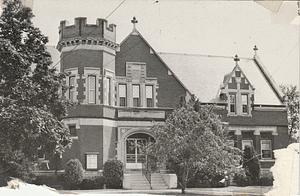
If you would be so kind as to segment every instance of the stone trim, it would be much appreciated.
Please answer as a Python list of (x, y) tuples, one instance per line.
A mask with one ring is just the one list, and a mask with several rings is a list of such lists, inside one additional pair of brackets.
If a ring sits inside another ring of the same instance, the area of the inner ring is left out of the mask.
[(111, 51), (111, 53), (115, 54), (115, 50), (120, 46), (118, 44), (106, 39), (102, 38), (103, 39), (97, 38), (99, 39), (91, 38), (86, 38), (76, 37), (74, 38), (73, 38), (61, 41), (58, 43), (57, 48), (62, 52), (73, 50), (83, 49), (102, 50), (107, 50)]
[(83, 83), (83, 84), (85, 91), (83, 92), (85, 99), (83, 100), (83, 104), (94, 104), (88, 102), (89, 98), (89, 92), (88, 85), (89, 81), (88, 80), (88, 76), (91, 75), (96, 76), (95, 83), (96, 81), (96, 86), (95, 90), (96, 96), (96, 102), (95, 104), (99, 105), (101, 100), (100, 101), (99, 96), (101, 96), (99, 89), (100, 87), (100, 83), (98, 81), (102, 78), (100, 74), (100, 68), (88, 67), (84, 67), (84, 74), (82, 75), (82, 79), (85, 79), (85, 83)]
[(278, 135), (277, 128), (277, 126), (229, 126), (228, 130), (232, 130), (235, 131), (235, 135), (241, 135), (241, 132), (250, 131), (254, 131), (253, 135), (260, 135), (261, 132), (272, 132), (272, 135)]
[(76, 125), (76, 129), (80, 129), (80, 126), (83, 125), (91, 125), (100, 126), (113, 127), (117, 127), (117, 122), (113, 120), (97, 118), (73, 118), (71, 119), (63, 119), (63, 122), (65, 125), (74, 124)]
[(154, 138), (154, 136), (150, 130), (150, 126), (133, 126), (129, 127), (118, 127), (118, 139), (119, 137), (117, 144), (117, 159), (122, 161), (125, 165), (126, 161), (126, 139), (131, 135), (137, 133), (143, 133), (149, 135)]

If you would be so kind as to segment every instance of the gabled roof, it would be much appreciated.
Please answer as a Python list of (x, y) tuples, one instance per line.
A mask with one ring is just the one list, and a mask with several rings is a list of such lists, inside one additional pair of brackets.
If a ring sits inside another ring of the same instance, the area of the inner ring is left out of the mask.
[(229, 84), (231, 78), (235, 76), (235, 71), (240, 71), (242, 76), (243, 76), (249, 85), (250, 85), (251, 89), (255, 89), (245, 74), (241, 68), (238, 64), (236, 64), (232, 71), (224, 76), (223, 83), (224, 86), (228, 85), (228, 82)]
[[(194, 94), (203, 102), (214, 102), (219, 95), (219, 90), (224, 80), (224, 76), (229, 73), (231, 73), (235, 66), (234, 57), (224, 56), (203, 55), (193, 54), (163, 53), (159, 53), (160, 56), (177, 75), (178, 77), (190, 90)], [(281, 97), (274, 81), (269, 79), (269, 75), (265, 74), (265, 68), (261, 69), (260, 63), (251, 58), (240, 58), (239, 65), (242, 70), (255, 89), (255, 104), (270, 105), (282, 105)]]
[(183, 82), (177, 77), (177, 72), (176, 75), (170, 67), (169, 67), (167, 63), (165, 63), (163, 59), (158, 54), (154, 49), (147, 41), (142, 35), (135, 27), (132, 32), (120, 43), (120, 48), (124, 42), (129, 39), (129, 37), (133, 35), (138, 36), (141, 38), (152, 51), (154, 55), (158, 58), (167, 69), (167, 70), (171, 72), (174, 77), (187, 92), (188, 93), (191, 95), (192, 95), (191, 91), (187, 88)]

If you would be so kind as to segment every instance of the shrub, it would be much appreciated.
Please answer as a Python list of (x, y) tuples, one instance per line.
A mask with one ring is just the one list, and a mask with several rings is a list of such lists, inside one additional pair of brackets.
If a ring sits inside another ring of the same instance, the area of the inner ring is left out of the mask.
[(83, 180), (80, 184), (79, 187), (81, 190), (98, 189), (103, 189), (104, 187), (105, 182), (105, 178), (102, 176), (98, 176), (96, 177), (84, 179)]
[(259, 184), (260, 172), (260, 165), (259, 160), (257, 156), (257, 154), (252, 146), (246, 146), (243, 153), (243, 167), (245, 170), (246, 175), (248, 176), (251, 182), (251, 185), (257, 185)]
[(242, 169), (238, 171), (234, 174), (233, 181), (234, 182), (239, 186), (249, 186), (250, 184), (250, 180), (249, 176), (247, 176), (245, 171), (246, 170)]
[(68, 161), (65, 166), (65, 172), (64, 179), (66, 188), (72, 189), (76, 189), (78, 185), (82, 182), (83, 178), (83, 168), (81, 162), (77, 159), (72, 159)]
[(50, 175), (38, 175), (33, 184), (40, 185), (46, 185), (53, 188), (58, 189), (62, 189), (64, 184), (63, 175), (64, 174), (54, 174), (54, 173)]
[(105, 161), (103, 175), (105, 179), (105, 183), (108, 189), (109, 188), (122, 188), (123, 172), (123, 165), (121, 161), (117, 160), (108, 160), (106, 163)]
[(263, 176), (265, 177), (261, 177), (259, 180), (259, 184), (262, 186), (272, 186), (273, 184), (274, 179), (273, 178), (272, 176)]

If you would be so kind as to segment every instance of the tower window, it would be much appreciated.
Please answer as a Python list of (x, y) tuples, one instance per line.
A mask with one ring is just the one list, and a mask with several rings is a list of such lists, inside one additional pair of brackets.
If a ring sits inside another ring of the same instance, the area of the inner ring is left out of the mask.
[(106, 103), (109, 105), (111, 105), (111, 78), (106, 78)]
[(229, 108), (230, 106), (229, 110), (230, 108), (230, 113), (236, 113), (236, 95), (234, 94), (230, 94), (230, 101)]
[(127, 89), (125, 84), (119, 84), (119, 91), (118, 89), (119, 95), (119, 106), (125, 107), (127, 104), (126, 105), (127, 99), (126, 100), (127, 95), (126, 97), (127, 93)]
[(147, 107), (154, 107), (153, 98), (153, 86), (151, 85), (146, 85), (146, 99)]
[(241, 95), (242, 101), (242, 113), (243, 113), (247, 114), (248, 112), (248, 95), (244, 94)]
[(76, 91), (75, 86), (75, 76), (70, 76), (69, 79), (69, 98), (71, 101), (75, 101), (75, 89)]
[(89, 103), (91, 103), (95, 104), (96, 102), (96, 76), (91, 75), (89, 76), (88, 77), (88, 94), (89, 92), (88, 97)]
[(133, 101), (133, 107), (140, 107), (140, 85), (132, 85)]

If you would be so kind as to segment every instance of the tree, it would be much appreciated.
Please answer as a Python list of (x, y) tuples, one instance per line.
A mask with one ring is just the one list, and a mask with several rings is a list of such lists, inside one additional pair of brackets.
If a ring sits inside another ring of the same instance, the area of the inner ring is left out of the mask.
[(205, 169), (209, 172), (220, 173), (230, 170), (239, 164), (240, 158), (240, 151), (236, 148), (227, 145), (227, 138), (224, 126), (217, 115), (213, 111), (213, 106), (202, 106), (198, 100), (194, 97), (192, 97), (191, 101), (184, 105), (182, 104), (168, 116), (165, 123), (154, 125), (152, 128), (155, 138), (155, 142), (151, 147), (153, 155), (157, 156), (157, 160), (165, 162), (170, 160), (178, 166), (177, 172), (178, 180), (182, 190), (184, 194), (188, 180), (198, 171)]
[(288, 127), (291, 141), (292, 140), (298, 140), (299, 142), (299, 125), (300, 115), (299, 117), (300, 109), (300, 94), (298, 90), (297, 92), (297, 86), (289, 85), (280, 85), (281, 89), (284, 94), (284, 99), (286, 100), (288, 112)]
[[(65, 147), (69, 145), (71, 141), (68, 129), (64, 127), (60, 119), (66, 115), (67, 107), (71, 104), (60, 95), (61, 91), (67, 89), (63, 84), (66, 75), (57, 73), (56, 69), (50, 67), (52, 63), (50, 54), (47, 51), (45, 45), (49, 40), (42, 34), (39, 29), (34, 27), (31, 20), (33, 16), (31, 9), (23, 6), (19, 0), (5, 0), (2, 14), (0, 17), (0, 170), (10, 175), (22, 178), (23, 174), (29, 173), (36, 162), (39, 152), (51, 154), (62, 153)], [(16, 174), (12, 174), (10, 169), (12, 165), (16, 165), (22, 169), (22, 173)]]
[(251, 182), (251, 184), (256, 185), (258, 185), (260, 177), (260, 165), (259, 160), (257, 154), (252, 146), (245, 146), (245, 148), (243, 154), (243, 167), (245, 170), (246, 176), (248, 176), (250, 178)]

